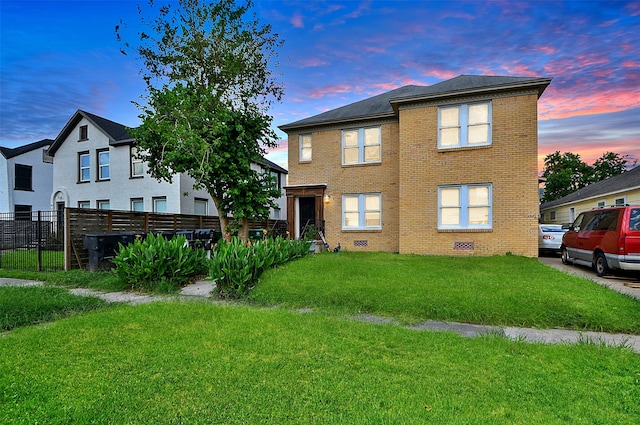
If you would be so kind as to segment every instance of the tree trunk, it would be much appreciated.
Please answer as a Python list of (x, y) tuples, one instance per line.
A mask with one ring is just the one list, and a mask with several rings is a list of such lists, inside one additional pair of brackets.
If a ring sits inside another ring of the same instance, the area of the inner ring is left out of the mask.
[(241, 241), (246, 242), (249, 240), (249, 220), (246, 218), (241, 218), (240, 221), (241, 226), (238, 232), (238, 236)]

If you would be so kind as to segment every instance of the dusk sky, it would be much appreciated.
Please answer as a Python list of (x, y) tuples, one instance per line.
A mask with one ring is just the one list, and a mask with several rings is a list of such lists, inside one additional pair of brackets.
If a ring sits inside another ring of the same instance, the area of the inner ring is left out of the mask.
[[(284, 100), (271, 110), (276, 127), (406, 85), (429, 85), (463, 74), (549, 77), (554, 79), (539, 101), (539, 168), (546, 154), (556, 151), (577, 153), (589, 164), (608, 150), (640, 160), (640, 1), (468, 1), (256, 1), (254, 9), (263, 24), (270, 23), (286, 44), (280, 51), (279, 79), (285, 86)], [(140, 125), (139, 112), (132, 103), (144, 95), (144, 83), (139, 72), (141, 64), (133, 55), (123, 56), (113, 30), (122, 18), (132, 36), (140, 20), (136, 10), (141, 1), (64, 1), (0, 0), (0, 146), (14, 147), (48, 138), (54, 139), (78, 108), (132, 127)], [(286, 140), (266, 157), (286, 167)]]

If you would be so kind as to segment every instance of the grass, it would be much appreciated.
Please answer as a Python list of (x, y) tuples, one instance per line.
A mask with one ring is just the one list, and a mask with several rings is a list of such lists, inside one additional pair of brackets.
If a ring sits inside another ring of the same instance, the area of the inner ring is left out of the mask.
[[(37, 263), (38, 257), (37, 250), (17, 250), (13, 251), (4, 251), (0, 252), (0, 266), (5, 269), (24, 270), (37, 270)], [(58, 251), (42, 250), (42, 270), (59, 270), (64, 269), (64, 251)]]
[(252, 302), (262, 305), (277, 305), (293, 308), (311, 308), (320, 311), (349, 315), (365, 313), (396, 318), (406, 323), (415, 323), (429, 319), (508, 326), (547, 328), (563, 328), (640, 334), (640, 302), (581, 278), (565, 274), (542, 264), (537, 259), (512, 256), (476, 257), (431, 257), (382, 253), (363, 253), (343, 252), (338, 255), (331, 253), (309, 256), (276, 270), (267, 271), (249, 297)]
[(0, 331), (10, 330), (17, 327), (41, 323), (58, 319), (72, 315), (103, 308), (109, 303), (98, 298), (71, 295), (66, 289), (47, 287), (0, 287)]
[(80, 287), (93, 289), (106, 292), (111, 292), (127, 290), (129, 287), (126, 283), (122, 282), (115, 273), (108, 271), (88, 272), (84, 270), (78, 270), (50, 272), (43, 272), (23, 271), (0, 269), (0, 278), (8, 278), (41, 281), (51, 286), (60, 286), (68, 288), (76, 288)]
[(41, 423), (220, 424), (268, 423), (279, 424), (487, 424), (635, 424), (640, 416), (640, 357), (629, 350), (585, 344), (549, 346), (512, 342), (496, 337), (466, 339), (450, 333), (418, 332), (391, 325), (375, 325), (322, 314), (303, 314), (285, 310), (216, 305), (202, 302), (164, 302), (134, 306), (122, 306), (0, 334), (0, 423), (23, 424)]

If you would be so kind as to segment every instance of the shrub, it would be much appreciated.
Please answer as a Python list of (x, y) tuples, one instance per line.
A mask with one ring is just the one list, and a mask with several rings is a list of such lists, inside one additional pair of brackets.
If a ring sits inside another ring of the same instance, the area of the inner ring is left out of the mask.
[(153, 292), (174, 292), (182, 286), (207, 273), (208, 261), (204, 250), (190, 248), (185, 237), (181, 235), (166, 240), (162, 235), (155, 236), (150, 233), (144, 241), (137, 240), (127, 246), (120, 245), (119, 252), (113, 260), (117, 275), (134, 289)]
[(246, 295), (256, 284), (260, 276), (266, 269), (279, 266), (296, 258), (309, 254), (309, 245), (308, 241), (290, 240), (278, 237), (246, 244), (235, 237), (231, 242), (221, 241), (214, 250), (210, 267), (210, 277), (216, 281), (214, 292), (221, 298), (236, 298)]

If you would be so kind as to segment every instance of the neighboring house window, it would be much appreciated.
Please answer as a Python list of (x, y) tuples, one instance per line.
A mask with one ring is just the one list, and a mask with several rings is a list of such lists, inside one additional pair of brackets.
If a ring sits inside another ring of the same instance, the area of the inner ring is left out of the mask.
[(282, 187), (281, 182), (281, 173), (271, 172), (271, 176), (274, 178), (277, 189), (279, 189), (279, 191)]
[(194, 214), (199, 215), (207, 215), (208, 213), (208, 203), (207, 199), (195, 198), (194, 203)]
[(438, 124), (439, 128), (438, 137), (438, 147), (443, 149), (465, 147), (491, 145), (491, 102), (483, 102), (481, 103), (465, 104), (453, 106), (440, 107), (438, 111)]
[(281, 217), (281, 209), (279, 208), (274, 208), (274, 218), (275, 220), (279, 220)]
[(110, 209), (110, 201), (108, 200), (98, 200), (97, 203), (97, 208), (99, 209), (106, 210)]
[(131, 177), (143, 177), (144, 173), (144, 168), (142, 159), (136, 158), (137, 153), (136, 148), (132, 147), (130, 152), (131, 162)]
[(30, 205), (14, 205), (14, 213), (15, 220), (31, 220), (32, 216), (32, 206)]
[(15, 164), (15, 190), (32, 191), (32, 166), (17, 164)]
[(555, 221), (556, 219), (556, 211), (552, 211), (549, 213), (549, 217), (550, 221)]
[(110, 177), (110, 163), (109, 150), (102, 150), (97, 152), (98, 160), (98, 180), (108, 180)]
[(312, 160), (312, 138), (311, 134), (299, 135), (300, 155), (300, 162), (307, 162)]
[(85, 209), (89, 209), (90, 207), (90, 202), (88, 201), (78, 201), (78, 208)]
[(569, 222), (571, 222), (571, 223), (575, 220), (576, 216), (576, 212), (575, 207), (570, 207), (569, 210)]
[(79, 171), (78, 178), (79, 182), (86, 182), (90, 181), (90, 157), (89, 152), (82, 152), (78, 154)]
[(374, 163), (381, 161), (381, 134), (380, 127), (366, 128), (343, 130), (342, 135), (342, 160), (344, 165)]
[(167, 212), (167, 204), (166, 197), (157, 197), (153, 198), (153, 212), (157, 212), (162, 213)]
[(598, 201), (597, 204), (597, 208), (602, 208), (606, 206), (606, 201), (604, 200), (600, 201)]
[(619, 197), (621, 198), (616, 198), (614, 202), (615, 206), (624, 206), (626, 203), (626, 197)]
[(84, 141), (88, 140), (88, 126), (86, 125), (84, 125), (79, 127), (79, 141)]
[(438, 219), (438, 229), (476, 229), (491, 228), (492, 210), (492, 186), (489, 184), (479, 184), (477, 185), (468, 185), (440, 186), (438, 189), (438, 204), (439, 208)]
[(131, 210), (133, 211), (137, 211), (141, 212), (144, 211), (144, 203), (143, 198), (133, 198), (130, 200), (131, 204)]
[(342, 199), (343, 213), (343, 222), (342, 227), (344, 230), (369, 229), (381, 229), (381, 193), (371, 193), (369, 194), (355, 194), (343, 195)]

